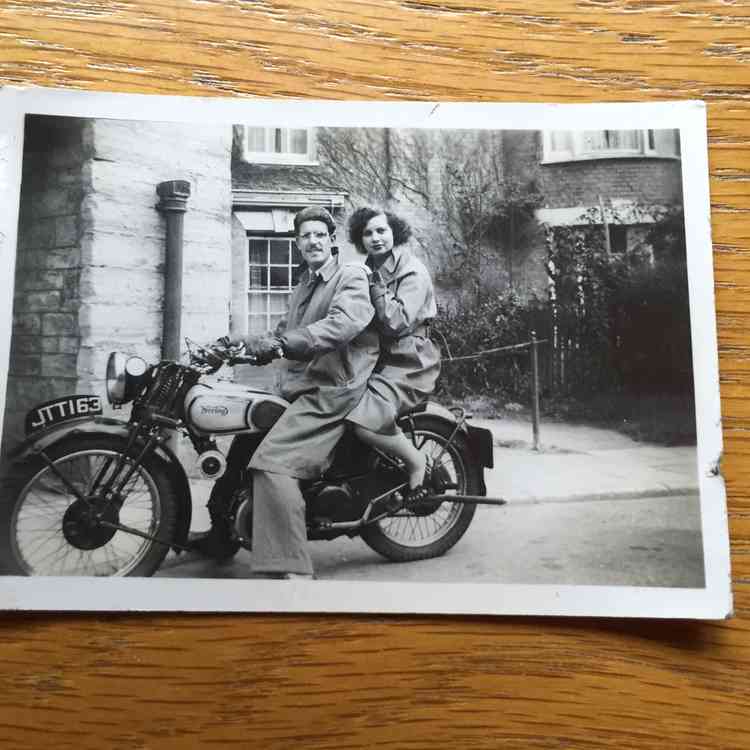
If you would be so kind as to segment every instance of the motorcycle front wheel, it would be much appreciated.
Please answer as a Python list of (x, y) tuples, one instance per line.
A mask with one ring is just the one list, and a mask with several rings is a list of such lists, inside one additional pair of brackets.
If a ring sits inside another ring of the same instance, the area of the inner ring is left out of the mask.
[[(152, 457), (136, 468), (123, 488), (119, 507), (109, 499), (102, 498), (99, 489), (105, 486), (122, 455), (124, 441), (108, 436), (91, 436), (50, 447), (46, 452), (53, 464), (54, 469), (37, 456), (11, 479), (10, 501), (3, 504), (0, 517), (0, 557), (5, 573), (28, 576), (150, 576), (157, 570), (167, 553), (175, 530), (177, 503), (173, 487), (160, 462)], [(131, 532), (113, 528), (114, 523), (160, 540), (148, 539)], [(127, 459), (118, 475), (124, 477), (133, 464)]]
[[(441, 556), (455, 545), (465, 533), (474, 517), (476, 506), (471, 504), (444, 502), (430, 505), (429, 501), (410, 509), (404, 509), (363, 528), (360, 534), (364, 542), (378, 553), (395, 562), (408, 562)], [(438, 494), (479, 494), (481, 485), (477, 467), (470, 461), (471, 455), (464, 433), (459, 433), (448, 443), (454, 428), (442, 420), (427, 416), (416, 418), (414, 432), (408, 434), (414, 445), (426, 454), (428, 463), (428, 488)]]

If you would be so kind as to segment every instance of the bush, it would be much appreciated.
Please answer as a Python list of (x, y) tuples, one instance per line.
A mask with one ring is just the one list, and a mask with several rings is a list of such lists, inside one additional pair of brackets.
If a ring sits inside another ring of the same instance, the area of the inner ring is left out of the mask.
[(541, 405), (544, 414), (614, 426), (636, 438), (673, 444), (694, 440), (692, 358), (688, 287), (682, 211), (673, 209), (650, 227), (643, 246), (620, 256), (607, 253), (601, 224), (556, 228), (549, 241), (548, 270), (554, 282), (549, 299), (523, 298), (510, 289), (499, 293), (485, 290), (481, 302), (467, 293), (461, 301), (439, 309), (433, 338), (442, 345), (443, 365), (439, 388), (445, 400), (487, 399), (500, 407), (512, 401), (528, 407), (531, 402), (531, 363), (528, 349), (494, 353), (466, 360), (449, 359), (530, 340), (532, 330), (548, 342), (539, 346)]
[(523, 301), (516, 292), (511, 290), (486, 296), (481, 302), (440, 308), (434, 322), (434, 339), (442, 346), (443, 364), (439, 387), (451, 397), (460, 398), (477, 395), (489, 395), (497, 399), (528, 402), (530, 386), (530, 360), (528, 350), (493, 353), (476, 358), (451, 362), (449, 358), (470, 355), (481, 351), (524, 342), (530, 340), (530, 331), (546, 316), (545, 303), (534, 297)]
[(672, 209), (650, 227), (643, 246), (622, 255), (610, 255), (606, 249), (601, 224), (556, 228), (548, 240), (550, 274), (554, 282), (553, 316), (558, 352), (554, 370), (553, 387), (557, 392), (580, 397), (605, 392), (623, 390), (631, 393), (692, 392), (692, 362), (690, 333), (688, 287), (682, 211)]

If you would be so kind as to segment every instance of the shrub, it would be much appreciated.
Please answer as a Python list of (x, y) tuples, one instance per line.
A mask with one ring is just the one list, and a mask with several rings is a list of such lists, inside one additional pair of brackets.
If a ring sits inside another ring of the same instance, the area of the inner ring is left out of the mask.
[(554, 282), (552, 313), (559, 359), (555, 367), (555, 391), (577, 396), (622, 390), (634, 393), (677, 392), (686, 393), (692, 389), (692, 361), (690, 335), (688, 288), (682, 210), (670, 210), (651, 226), (644, 245), (624, 255), (610, 255), (606, 249), (601, 225), (556, 228), (548, 243), (551, 276)]
[(487, 296), (479, 303), (441, 307), (434, 322), (435, 333), (433, 337), (441, 346), (443, 357), (443, 367), (439, 386), (452, 396), (459, 398), (475, 395), (489, 395), (495, 398), (527, 402), (530, 385), (530, 363), (528, 350), (494, 353), (471, 359), (451, 362), (449, 358), (470, 355), (481, 351), (528, 341), (532, 329), (545, 314), (545, 303), (534, 297), (523, 301), (516, 292), (511, 290)]
[(468, 293), (460, 302), (441, 308), (435, 321), (436, 339), (442, 344), (444, 365), (440, 386), (449, 397), (487, 396), (501, 402), (529, 403), (531, 369), (528, 349), (490, 354), (469, 360), (450, 361), (450, 356), (457, 357), (528, 341), (532, 330), (549, 343), (539, 346), (541, 395), (602, 404), (598, 396), (612, 397), (667, 394), (692, 397), (692, 361), (683, 217), (680, 210), (671, 210), (649, 228), (644, 244), (623, 255), (612, 255), (606, 250), (601, 224), (556, 228), (548, 242), (548, 272), (553, 282), (549, 299), (521, 298), (515, 291), (487, 292), (479, 300)]

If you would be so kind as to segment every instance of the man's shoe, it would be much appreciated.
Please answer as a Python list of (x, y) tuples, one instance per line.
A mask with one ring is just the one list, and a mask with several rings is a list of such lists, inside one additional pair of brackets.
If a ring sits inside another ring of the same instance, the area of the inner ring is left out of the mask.
[(189, 537), (187, 545), (189, 549), (205, 557), (213, 559), (218, 562), (227, 562), (231, 560), (238, 551), (240, 546), (239, 542), (231, 537), (228, 531), (221, 531), (216, 526), (212, 526), (210, 530), (206, 532), (193, 533)]

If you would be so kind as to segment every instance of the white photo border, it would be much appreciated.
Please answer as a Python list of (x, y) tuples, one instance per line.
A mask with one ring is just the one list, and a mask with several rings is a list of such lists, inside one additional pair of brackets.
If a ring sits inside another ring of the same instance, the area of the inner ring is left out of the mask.
[(692, 589), (653, 587), (470, 583), (280, 582), (256, 580), (0, 577), (0, 609), (58, 611), (325, 612), (551, 615), (576, 616), (722, 619), (733, 614), (725, 484), (718, 470), (723, 448), (713, 276), (705, 103), (698, 101), (654, 103), (555, 104), (346, 102), (201, 98), (8, 87), (0, 90), (0, 377), (0, 431), (4, 412), (11, 332), (13, 290), (25, 116), (29, 114), (173, 122), (275, 125), (282, 121), (290, 126), (449, 128), (543, 130), (553, 121), (556, 129), (604, 128), (669, 128), (680, 129), (697, 430), (697, 461), (706, 588)]

